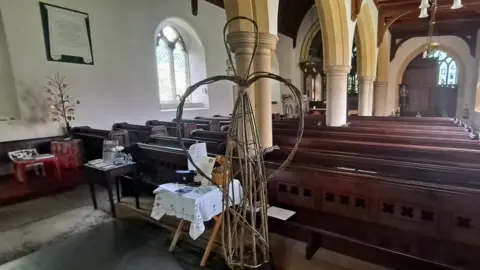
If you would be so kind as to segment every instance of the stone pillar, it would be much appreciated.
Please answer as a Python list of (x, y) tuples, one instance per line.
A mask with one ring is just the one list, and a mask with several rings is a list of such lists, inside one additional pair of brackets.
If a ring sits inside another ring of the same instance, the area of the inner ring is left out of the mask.
[[(252, 56), (254, 44), (254, 35), (249, 32), (232, 32), (227, 35), (227, 41), (229, 45), (231, 50), (235, 55), (235, 68), (238, 76), (243, 77), (248, 71), (248, 66)], [(250, 86), (247, 91), (250, 100), (253, 108), (255, 108), (255, 99), (254, 86)], [(253, 70), (254, 64), (252, 63), (250, 74)]]
[(388, 116), (389, 113), (387, 112), (386, 108), (387, 104), (388, 84), (388, 82), (382, 81), (375, 81), (374, 84), (374, 115), (377, 116)]
[[(255, 84), (255, 115), (257, 123), (257, 127), (259, 132), (261, 146), (265, 148), (273, 146), (272, 131), (272, 97), (271, 92), (272, 80), (268, 79), (260, 79)], [(271, 63), (272, 51), (276, 50), (276, 45), (278, 41), (278, 36), (268, 33), (259, 33), (259, 42), (255, 60), (255, 72), (271, 72)]]
[[(268, 147), (272, 146), (272, 116), (271, 93), (271, 87), (272, 81), (267, 79), (261, 79), (247, 90), (254, 111), (260, 138), (261, 147)], [(248, 68), (249, 63), (251, 59), (255, 42), (255, 34), (251, 32), (247, 32), (240, 31), (228, 34), (227, 39), (231, 49), (235, 54), (236, 69), (239, 76), (243, 77)], [(269, 33), (259, 33), (259, 42), (255, 58), (251, 68), (256, 72), (260, 71), (271, 72), (271, 61), (272, 51), (274, 51), (278, 40), (277, 36)]]
[(326, 74), (327, 84), (327, 100), (326, 98), (327, 105), (326, 118), (326, 122), (328, 126), (341, 126), (346, 124), (347, 116), (347, 74), (351, 68), (350, 66), (338, 65), (333, 66), (326, 66), (324, 69)]
[(373, 104), (373, 89), (374, 77), (364, 76), (358, 78), (359, 82), (359, 89), (358, 108), (358, 112), (360, 116), (372, 116)]

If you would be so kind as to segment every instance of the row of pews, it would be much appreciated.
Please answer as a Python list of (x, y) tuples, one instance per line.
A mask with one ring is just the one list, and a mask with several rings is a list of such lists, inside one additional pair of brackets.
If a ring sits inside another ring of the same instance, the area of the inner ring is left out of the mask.
[[(269, 204), (295, 210), (296, 214), (289, 221), (270, 220), (270, 231), (306, 242), (305, 259), (310, 259), (320, 247), (397, 269), (480, 269), (480, 259), (477, 255), (480, 250), (480, 211), (476, 207), (480, 201), (480, 152), (478, 134), (462, 122), (454, 119), (440, 118), (376, 117), (349, 117), (347, 127), (323, 127), (324, 116), (306, 116), (304, 136), (293, 161), (286, 169), (275, 176), (268, 184)], [(128, 133), (130, 140), (130, 150), (145, 172), (149, 174), (160, 174), (186, 168), (187, 164), (176, 138), (177, 131), (175, 122), (151, 120), (144, 125), (121, 123), (114, 124), (111, 131)], [(215, 116), (183, 120), (181, 131), (187, 145), (200, 141), (207, 142), (208, 152), (213, 155), (225, 153), (229, 116)], [(297, 119), (282, 119), (276, 116), (273, 120), (273, 142), (281, 148), (265, 156), (267, 170), (273, 172), (285, 159), (296, 141)]]

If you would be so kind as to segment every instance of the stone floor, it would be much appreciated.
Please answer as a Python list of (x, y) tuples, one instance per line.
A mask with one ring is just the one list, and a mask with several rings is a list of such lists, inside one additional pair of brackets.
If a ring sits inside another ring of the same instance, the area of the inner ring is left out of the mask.
[[(29, 255), (0, 266), (0, 270), (85, 270), (89, 269), (102, 270), (120, 270), (139, 269), (143, 270), (164, 269), (168, 270), (199, 269), (205, 269), (200, 267), (198, 263), (201, 259), (202, 251), (191, 245), (185, 245), (176, 249), (174, 253), (168, 252), (168, 247), (171, 240), (171, 233), (147, 222), (136, 220), (118, 220), (105, 223), (88, 232), (81, 233), (61, 242), (49, 246)], [(208, 262), (207, 269), (227, 269), (219, 256), (212, 256)]]
[[(97, 199), (100, 209), (95, 211), (92, 206), (88, 186), (84, 185), (71, 191), (10, 206), (0, 208), (0, 265), (0, 270), (9, 270), (104, 269), (120, 270), (135, 269), (147, 270), (152, 269), (201, 269), (199, 265), (206, 243), (199, 240), (193, 241), (185, 234), (172, 255), (167, 251), (172, 238), (172, 232), (179, 220), (171, 218), (172, 223), (167, 230), (151, 224), (152, 220), (149, 216), (152, 203), (151, 198), (141, 198), (142, 211), (134, 207), (133, 198), (124, 198), (117, 208), (123, 218), (133, 218), (137, 220), (113, 220), (110, 216), (109, 206), (106, 191), (97, 187)], [(271, 235), (273, 260), (281, 266), (280, 270), (301, 269), (342, 270), (350, 269), (361, 270), (383, 270), (384, 268), (361, 261), (336, 253), (320, 249), (310, 261), (304, 259), (305, 244), (279, 236)], [(214, 253), (210, 257), (207, 265), (207, 269), (225, 269), (222, 258)], [(208, 239), (209, 232), (207, 230), (204, 241)], [(169, 219), (164, 218), (163, 223)]]
[(30, 253), (50, 244), (63, 240), (79, 233), (85, 232), (98, 225), (112, 220), (109, 214), (109, 207), (106, 192), (100, 188), (97, 189), (97, 199), (99, 203), (99, 210), (95, 211), (91, 205), (91, 201), (89, 191), (87, 185), (83, 185), (73, 190), (56, 195), (41, 198), (21, 203), (0, 208), (0, 264), (7, 262)]

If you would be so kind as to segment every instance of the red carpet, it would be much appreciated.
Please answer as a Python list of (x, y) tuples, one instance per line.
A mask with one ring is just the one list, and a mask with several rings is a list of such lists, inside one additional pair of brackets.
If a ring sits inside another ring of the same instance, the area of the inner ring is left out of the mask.
[(0, 176), (0, 206), (3, 206), (17, 203), (44, 196), (55, 194), (75, 187), (81, 184), (85, 183), (83, 170), (70, 170), (62, 169), (62, 180), (56, 179), (52, 174), (47, 172), (47, 177), (38, 176), (33, 173), (28, 173), (28, 181), (24, 183), (17, 182), (13, 175), (5, 176)]

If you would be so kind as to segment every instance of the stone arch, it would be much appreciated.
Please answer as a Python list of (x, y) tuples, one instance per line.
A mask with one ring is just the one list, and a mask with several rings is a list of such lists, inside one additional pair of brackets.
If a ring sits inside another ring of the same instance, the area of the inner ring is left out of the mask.
[(347, 10), (345, 1), (333, 0), (316, 0), (316, 5), (319, 16), (319, 23), (322, 27), (322, 36), (324, 47), (324, 54), (325, 62), (324, 66), (334, 66), (339, 65), (346, 66), (350, 65), (350, 57), (348, 22)]
[[(277, 23), (276, 23), (278, 16), (278, 1), (266, 0), (225, 0), (224, 4), (227, 16), (227, 20), (237, 16), (243, 16), (252, 19), (257, 23), (259, 32), (277, 34)], [(230, 32), (247, 31), (253, 31), (253, 27), (251, 23), (243, 20), (232, 23), (229, 29)]]
[[(458, 78), (457, 106), (457, 114), (458, 117), (463, 109), (463, 104), (466, 92), (468, 88), (468, 83), (466, 71), (466, 67), (469, 66), (466, 61), (455, 49), (450, 46), (441, 43), (437, 48), (440, 50), (444, 51), (457, 63), (459, 77)], [(424, 52), (424, 45), (421, 45), (409, 53), (408, 56), (403, 58), (395, 75), (394, 80), (394, 84), (392, 88), (388, 87), (394, 90), (393, 96), (394, 100), (393, 99), (394, 104), (398, 104), (398, 86), (402, 81), (405, 70), (413, 59)]]
[[(308, 30), (304, 39), (301, 46), (299, 63), (300, 62), (307, 61), (309, 57), (309, 54), (310, 48), (314, 39), (319, 32), (321, 32), (322, 34), (322, 41), (324, 41), (325, 40), (323, 36), (324, 34), (321, 31), (320, 20), (316, 20)], [(323, 46), (323, 55), (325, 55), (325, 46)]]
[(366, 76), (371, 77), (376, 77), (376, 38), (375, 31), (372, 24), (372, 16), (369, 7), (365, 4), (364, 4), (358, 17), (356, 28), (355, 40), (357, 48), (357, 60), (358, 65), (357, 69), (358, 75), (362, 77)]

